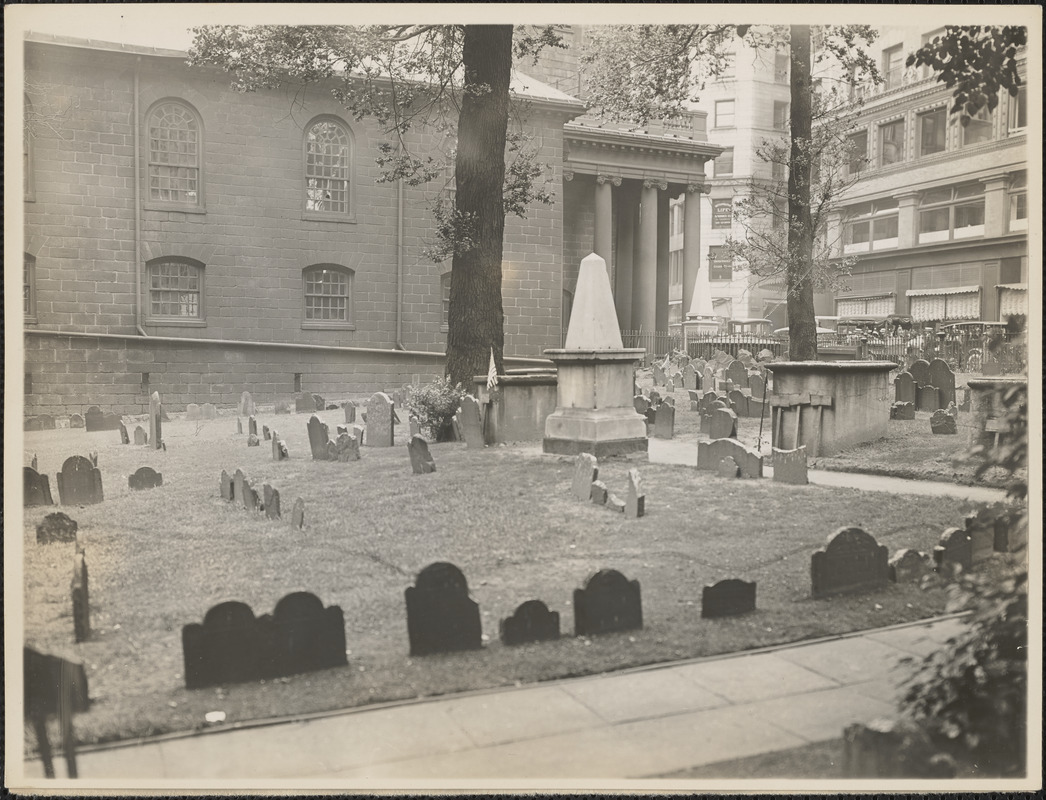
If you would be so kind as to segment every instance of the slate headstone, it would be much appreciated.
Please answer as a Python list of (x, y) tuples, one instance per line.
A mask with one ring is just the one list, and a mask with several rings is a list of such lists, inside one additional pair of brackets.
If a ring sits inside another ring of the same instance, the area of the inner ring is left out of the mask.
[(443, 652), (482, 648), (480, 615), (478, 604), (470, 598), (466, 579), (460, 569), (450, 563), (436, 562), (419, 571), (414, 586), (405, 589), (408, 633), (411, 657)]
[(924, 576), (933, 572), (933, 565), (930, 557), (926, 554), (913, 549), (905, 549), (897, 551), (889, 560), (889, 578), (891, 582), (900, 583), (918, 583)]
[(783, 450), (776, 448), (772, 448), (773, 461), (774, 481), (794, 485), (808, 485), (808, 477), (807, 454), (805, 445), (793, 450)]
[(915, 403), (917, 398), (917, 388), (915, 380), (909, 372), (904, 371), (898, 374), (894, 380), (895, 392), (895, 402), (902, 403)]
[(237, 469), (233, 476), (233, 490), (232, 499), (242, 504), (244, 503), (246, 484), (246, 478), (241, 469)]
[(263, 671), (263, 637), (251, 608), (242, 602), (228, 601), (214, 606), (207, 611), (202, 624), (194, 623), (183, 626), (182, 633), (185, 683), (187, 690), (257, 679)]
[(272, 437), (271, 432), (268, 426), (262, 425), (262, 438), (266, 441), (270, 441)]
[(189, 421), (196, 421), (201, 419), (202, 417), (201, 409), (199, 405), (195, 403), (189, 403), (186, 407), (186, 419)]
[(715, 376), (713, 368), (709, 365), (706, 365), (702, 372), (702, 378), (701, 387), (706, 392), (714, 391), (715, 387)]
[(276, 401), (274, 408), (274, 414), (290, 414), (290, 407), (288, 402), (282, 401)]
[(75, 413), (69, 416), (69, 427), (72, 429), (80, 429), (85, 428), (85, 421), (82, 415)]
[(105, 417), (99, 406), (90, 406), (85, 413), (85, 428), (87, 432), (91, 432), (105, 430)]
[(142, 490), (155, 488), (161, 486), (163, 482), (162, 474), (147, 466), (143, 466), (134, 473), (128, 477), (128, 484), (130, 489), (135, 490)]
[(660, 439), (672, 439), (674, 432), (675, 408), (667, 402), (664, 402), (656, 409), (653, 430), (653, 437)]
[(359, 441), (351, 433), (345, 432), (339, 434), (337, 440), (328, 443), (328, 460), (344, 463), (361, 460)]
[(202, 411), (202, 418), (206, 420), (211, 420), (216, 419), (217, 414), (215, 405), (209, 402), (202, 405), (201, 409)]
[(247, 441), (247, 447), (255, 447), (260, 446), (260, 439), (256, 434), (252, 433), (253, 434), (249, 434)]
[(31, 467), (23, 467), (23, 502), (25, 507), (45, 505), (53, 505), (53, 501), (49, 481), (49, 477), (45, 474), (40, 474)]
[(751, 393), (751, 400), (763, 403), (764, 394), (769, 399), (769, 394), (766, 390), (766, 385), (765, 380), (760, 374), (753, 374), (749, 376), (749, 386)]
[(644, 516), (645, 512), (645, 495), (642, 489), (642, 481), (638, 469), (632, 468), (628, 470), (627, 477), (628, 483), (625, 504), (625, 514), (630, 518), (638, 518)]
[(852, 594), (885, 589), (889, 578), (887, 547), (878, 544), (872, 536), (859, 527), (840, 528), (828, 537), (826, 547), (812, 555), (811, 564), (812, 596), (816, 599), (843, 594)]
[(483, 432), (482, 412), (478, 401), (470, 395), (465, 395), (461, 400), (458, 416), (459, 422), (468, 449), (482, 449), (485, 444)]
[(303, 498), (297, 498), (292, 509), (291, 527), (295, 529), (303, 529), (305, 520), (305, 507)]
[(318, 460), (323, 461), (328, 460), (329, 452), (328, 447), (329, 437), (328, 426), (320, 420), (316, 415), (310, 417), (307, 425), (309, 441), (313, 460)]
[(749, 409), (749, 400), (748, 396), (738, 389), (734, 389), (729, 394), (729, 398), (732, 408), (738, 416), (746, 418), (750, 416)]
[(248, 435), (258, 435), (258, 428), (257, 419), (252, 415), (248, 417)]
[(957, 427), (955, 417), (944, 410), (938, 410), (933, 412), (930, 419), (931, 431), (934, 434), (953, 435), (957, 434)]
[(74, 632), (74, 640), (78, 643), (86, 641), (90, 635), (90, 618), (88, 572), (84, 551), (77, 551), (74, 556), (74, 567), (71, 585), (71, 592)]
[(126, 445), (130, 444), (130, 437), (126, 426), (122, 421), (120, 427), (121, 444)]
[(318, 411), (313, 394), (302, 392), (295, 396), (295, 411), (298, 413), (306, 412), (310, 413)]
[(930, 375), (929, 362), (923, 359), (918, 359), (911, 364), (908, 370), (915, 382), (917, 386), (932, 385)]
[(895, 420), (915, 420), (915, 407), (913, 402), (894, 402), (891, 407), (890, 419)]
[(255, 411), (255, 407), (252, 395), (249, 391), (243, 391), (240, 398), (237, 410), (238, 415), (248, 417), (254, 415)]
[(350, 400), (345, 402), (342, 404), (344, 411), (344, 423), (349, 424), (354, 423), (356, 419), (357, 408), (354, 402)]
[(244, 432), (243, 430), (242, 419), (237, 416), (236, 424), (237, 422), (237, 434), (241, 436)]
[(734, 359), (728, 364), (724, 370), (724, 375), (725, 379), (733, 383), (734, 389), (748, 388), (748, 370), (744, 363), (738, 359)]
[(77, 539), (78, 523), (63, 512), (54, 512), (46, 515), (36, 527), (36, 541), (41, 544), (48, 544), (56, 542), (65, 543), (74, 543)]
[(934, 547), (933, 556), (936, 566), (937, 572), (947, 576), (953, 576), (959, 571), (967, 572), (972, 568), (973, 558), (973, 551), (971, 538), (964, 530), (954, 527), (948, 529), (942, 533), (938, 545)]
[(161, 417), (162, 406), (158, 392), (153, 392), (150, 399), (149, 424), (149, 440), (150, 446), (154, 449), (160, 449), (162, 440), (162, 415)]
[(279, 492), (267, 483), (263, 485), (263, 503), (266, 516), (270, 519), (281, 519), (280, 498)]
[(630, 581), (620, 572), (610, 569), (602, 569), (590, 576), (583, 588), (574, 590), (575, 636), (587, 636), (643, 628), (640, 586), (637, 580)]
[(923, 385), (918, 388), (916, 409), (922, 411), (928, 411), (932, 412), (938, 409), (939, 405), (939, 393), (938, 388), (930, 385)]
[(233, 485), (232, 478), (223, 468), (220, 478), (220, 495), (223, 500), (229, 501), (233, 500)]
[(322, 601), (314, 594), (307, 592), (294, 592), (278, 600), (271, 617), (273, 652), (271, 660), (274, 676), (284, 676), (343, 666), (347, 665), (344, 614), (339, 606), (324, 607)]
[(608, 493), (607, 487), (603, 481), (596, 480), (591, 483), (590, 492), (590, 499), (592, 503), (602, 506), (606, 504)]
[(423, 474), (434, 473), (436, 470), (436, 466), (428, 448), (426, 440), (419, 435), (413, 436), (408, 444), (408, 449), (413, 472), (415, 474)]
[(699, 391), (693, 390), (688, 390), (688, 395), (690, 403), (690, 412), (700, 412), (701, 408), (701, 395)]
[(732, 457), (726, 455), (719, 463), (717, 467), (717, 473), (719, 477), (727, 478), (731, 479), (738, 478), (740, 474), (740, 470), (738, 465)]
[(756, 582), (748, 582), (738, 579), (727, 579), (703, 587), (701, 618), (716, 618), (739, 615), (755, 611), (756, 605)]
[(682, 384), (683, 388), (689, 390), (698, 390), (699, 378), (694, 367), (688, 363), (683, 368), (681, 372)]
[(148, 443), (148, 435), (143, 427), (139, 425), (135, 427), (134, 436), (134, 445), (144, 445)]
[(727, 409), (715, 409), (712, 414), (709, 429), (709, 437), (714, 440), (718, 439), (737, 438), (737, 416), (734, 411)]
[(366, 445), (373, 447), (393, 447), (394, 438), (393, 402), (389, 396), (382, 392), (376, 392), (369, 400), (367, 406), (366, 429)]
[(589, 500), (591, 496), (591, 485), (598, 477), (597, 459), (593, 454), (581, 453), (575, 459), (575, 466), (572, 487), (572, 492), (577, 499), (583, 501)]
[(89, 459), (82, 456), (71, 456), (63, 463), (62, 470), (56, 475), (61, 505), (84, 505), (100, 503), (104, 500), (101, 474), (97, 467), (93, 465)]
[(326, 400), (322, 396), (317, 394), (312, 394), (315, 411), (321, 411), (326, 409)]
[(929, 383), (938, 388), (938, 408), (945, 408), (956, 399), (955, 376), (948, 364), (939, 357), (929, 363)]
[(543, 641), (551, 641), (560, 638), (560, 617), (558, 612), (550, 611), (544, 602), (534, 599), (522, 603), (510, 617), (501, 620), (499, 628), (501, 642), (507, 646)]
[(277, 432), (273, 429), (272, 434), (272, 453), (274, 461), (280, 461), (285, 460), (288, 456), (286, 446), (284, 442), (280, 440)]

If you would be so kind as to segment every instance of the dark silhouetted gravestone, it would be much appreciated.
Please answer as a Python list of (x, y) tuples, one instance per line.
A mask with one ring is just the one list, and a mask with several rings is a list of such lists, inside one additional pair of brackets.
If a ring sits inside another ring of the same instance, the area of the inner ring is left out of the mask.
[(45, 474), (40, 474), (31, 467), (23, 467), (23, 502), (25, 506), (53, 505), (53, 501), (49, 481), (49, 477)]
[(891, 405), (890, 419), (899, 420), (915, 420), (915, 405), (911, 402), (896, 402)]
[(805, 445), (793, 450), (783, 450), (776, 448), (772, 448), (773, 460), (773, 481), (796, 485), (808, 485), (807, 455)]
[(150, 446), (154, 449), (160, 449), (162, 441), (162, 407), (159, 394), (158, 392), (153, 392), (150, 399), (149, 424), (149, 440)]
[(653, 437), (661, 439), (672, 439), (674, 434), (675, 408), (667, 402), (663, 402), (657, 409), (655, 413), (653, 429)]
[(902, 403), (915, 403), (917, 387), (913, 376), (908, 372), (900, 372), (894, 380), (895, 392), (895, 402)]
[(719, 477), (734, 479), (739, 477), (740, 472), (737, 462), (731, 457), (726, 455), (719, 463), (716, 470)]
[(638, 413), (645, 416), (650, 409), (651, 405), (649, 399), (642, 395), (636, 395), (633, 400), (634, 409)]
[(947, 576), (952, 576), (958, 571), (970, 571), (973, 561), (973, 550), (971, 538), (967, 532), (961, 529), (952, 527), (942, 533), (938, 545), (934, 547), (933, 555), (937, 572)]
[(465, 395), (461, 401), (458, 417), (464, 439), (468, 448), (483, 448), (485, 444), (483, 432), (482, 412), (478, 401), (470, 395)]
[(217, 414), (215, 405), (209, 402), (202, 405), (201, 409), (202, 411), (202, 418), (206, 420), (211, 420), (216, 419)]
[(130, 437), (126, 425), (121, 421), (119, 428), (120, 433), (121, 437), (121, 444), (126, 445), (130, 444)]
[(915, 382), (917, 386), (932, 385), (930, 377), (930, 363), (923, 359), (918, 359), (911, 364), (908, 370)]
[(305, 509), (304, 500), (299, 497), (295, 502), (292, 508), (291, 527), (299, 530), (304, 528), (305, 516)]
[(901, 549), (889, 559), (889, 578), (891, 582), (900, 583), (918, 583), (926, 575), (933, 572), (933, 564), (928, 555), (913, 549)]
[(590, 499), (592, 503), (602, 506), (606, 504), (608, 496), (608, 489), (604, 482), (599, 480), (594, 480), (590, 486)]
[(560, 637), (560, 616), (558, 612), (550, 611), (544, 602), (537, 600), (530, 600), (521, 604), (510, 617), (500, 620), (500, 638), (503, 644), (510, 646), (534, 642), (555, 640)]
[(742, 418), (746, 418), (750, 416), (749, 411), (749, 397), (739, 390), (735, 388), (728, 395), (730, 403), (737, 416)]
[(329, 456), (328, 446), (329, 440), (329, 433), (328, 426), (320, 420), (316, 415), (310, 417), (307, 425), (309, 441), (313, 460), (319, 460), (323, 461), (328, 460)]
[(70, 416), (70, 429), (81, 429), (85, 428), (85, 421), (83, 416), (75, 413)]
[(86, 641), (90, 635), (90, 618), (88, 580), (88, 572), (85, 557), (83, 551), (77, 551), (74, 556), (74, 567), (71, 585), (71, 592), (74, 632), (74, 638), (77, 643)]
[(185, 684), (189, 690), (218, 684), (242, 682), (256, 679), (271, 671), (271, 666), (263, 663), (266, 649), (265, 634), (248, 605), (234, 600), (214, 606), (207, 611), (202, 624), (192, 623), (184, 626), (182, 632)]
[(591, 485), (598, 477), (597, 459), (594, 455), (587, 453), (579, 453), (575, 460), (575, 467), (572, 485), (572, 492), (578, 500), (587, 501), (591, 496)]
[(937, 388), (939, 393), (938, 400), (938, 408), (945, 408), (956, 399), (955, 376), (948, 364), (940, 358), (936, 358), (929, 363), (929, 383)]
[(284, 597), (276, 604), (271, 618), (272, 676), (284, 676), (347, 665), (343, 612), (339, 606), (324, 607), (319, 597), (307, 592), (295, 592)]
[(711, 439), (735, 439), (737, 435), (737, 416), (733, 410), (727, 409), (719, 408), (712, 411), (708, 434)]
[(828, 537), (825, 549), (813, 553), (811, 561), (812, 596), (817, 599), (834, 595), (879, 591), (886, 587), (889, 577), (887, 548), (878, 544), (872, 536), (859, 527), (840, 528)]
[(161, 486), (163, 482), (162, 474), (147, 466), (143, 466), (134, 473), (128, 477), (128, 484), (130, 489), (135, 490), (151, 489)]
[(237, 469), (233, 476), (233, 488), (232, 499), (242, 504), (244, 501), (246, 482), (246, 478), (241, 469)]
[(252, 415), (248, 419), (248, 435), (258, 435), (258, 425), (256, 417)]
[(236, 424), (237, 422), (237, 434), (242, 436), (243, 432), (242, 418), (237, 417)]
[(346, 432), (339, 434), (337, 440), (328, 443), (328, 460), (344, 463), (361, 460), (359, 443), (354, 436)]
[[(436, 465), (431, 455), (426, 440), (419, 435), (413, 436), (408, 444), (408, 450), (413, 472), (415, 474), (423, 474), (434, 473), (436, 470)], [(345, 435), (346, 440), (350, 440), (349, 435)]]
[(417, 576), (415, 585), (405, 590), (410, 655), (415, 656), (482, 648), (479, 605), (469, 597), (467, 582), (462, 572), (451, 563), (438, 562), (425, 567)]
[(88, 458), (81, 456), (72, 456), (63, 463), (62, 470), (56, 475), (61, 505), (84, 505), (100, 503), (104, 500), (101, 473)]
[(583, 589), (574, 590), (575, 636), (586, 636), (642, 628), (642, 613), (639, 581), (630, 581), (617, 570), (607, 569), (598, 571), (588, 578)]
[(257, 434), (252, 433), (248, 435), (247, 444), (248, 447), (256, 447), (260, 446), (261, 441), (257, 435)]
[(233, 498), (233, 484), (231, 476), (223, 469), (220, 478), (220, 494), (221, 498), (227, 501), (231, 501)]
[(26, 646), (23, 651), (24, 718), (33, 725), (46, 778), (55, 777), (52, 755), (46, 721), (49, 716), (57, 716), (62, 734), (63, 752), (67, 767), (67, 777), (72, 778), (78, 777), (75, 753), (76, 743), (72, 719), (74, 712), (88, 711), (89, 703), (88, 681), (83, 664), (40, 653)]
[(748, 371), (744, 363), (736, 359), (730, 362), (726, 367), (724, 371), (724, 377), (734, 384), (735, 389), (748, 388)]
[(954, 435), (957, 434), (957, 427), (955, 417), (944, 410), (938, 410), (933, 412), (930, 421), (932, 434)]
[(186, 407), (186, 420), (191, 421), (199, 421), (202, 417), (201, 409), (199, 405), (194, 403), (189, 403)]
[(748, 582), (738, 579), (725, 579), (714, 584), (703, 587), (701, 618), (714, 618), (739, 615), (755, 611), (756, 605), (756, 582)]
[(278, 491), (268, 484), (263, 484), (263, 500), (264, 510), (267, 518), (272, 519), (281, 519), (280, 496)]
[(271, 432), (268, 426), (262, 425), (262, 436), (263, 440), (267, 441), (271, 440)]
[(344, 423), (349, 424), (354, 423), (356, 419), (357, 408), (354, 402), (350, 400), (345, 402), (342, 404), (344, 411)]
[(144, 445), (148, 443), (148, 435), (144, 428), (139, 425), (134, 429), (134, 445)]
[(394, 442), (394, 428), (393, 403), (390, 397), (382, 392), (376, 392), (368, 401), (366, 413), (366, 445), (372, 447), (391, 447)]
[(36, 526), (36, 538), (38, 543), (45, 544), (56, 542), (68, 543), (75, 542), (77, 537), (78, 523), (62, 512), (55, 512), (45, 516), (43, 520)]
[(298, 413), (307, 412), (311, 413), (318, 410), (315, 401), (314, 395), (304, 392), (302, 392), (295, 396), (295, 411)]
[(98, 406), (90, 406), (85, 413), (85, 428), (87, 432), (91, 432), (105, 430), (105, 416)]
[(930, 385), (922, 385), (918, 388), (917, 395), (916, 410), (933, 412), (939, 408), (939, 393), (937, 387)]
[(252, 416), (255, 412), (255, 406), (252, 395), (249, 391), (243, 391), (237, 409), (238, 416)]
[(645, 495), (642, 490), (642, 481), (640, 477), (638, 469), (632, 468), (628, 470), (627, 477), (628, 484), (625, 502), (625, 513), (628, 518), (638, 518), (644, 516), (645, 512)]
[(716, 470), (723, 459), (728, 457), (732, 458), (739, 468), (741, 478), (761, 478), (763, 474), (763, 463), (761, 455), (756, 451), (743, 445), (735, 439), (726, 438), (713, 440), (708, 442), (701, 441), (697, 442), (697, 469), (702, 470)]

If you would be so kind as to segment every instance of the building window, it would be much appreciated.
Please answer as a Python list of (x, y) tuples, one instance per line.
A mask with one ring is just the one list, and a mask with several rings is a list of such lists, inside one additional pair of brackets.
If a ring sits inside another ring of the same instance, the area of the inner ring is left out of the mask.
[(669, 256), (670, 286), (677, 286), (682, 284), (682, 274), (683, 250), (671, 250)]
[(353, 157), (352, 138), (348, 128), (339, 121), (325, 118), (311, 124), (306, 131), (304, 165), (305, 189), (304, 204), (306, 213), (325, 216), (348, 217), (352, 211), (350, 194)]
[(968, 184), (962, 186), (928, 191), (923, 194), (920, 201), (919, 220), (919, 244), (983, 236), (984, 232), (984, 207), (983, 184)]
[(850, 174), (856, 174), (864, 169), (868, 161), (868, 131), (860, 131), (847, 137), (848, 163), (848, 169)]
[(733, 174), (733, 157), (734, 153), (733, 148), (727, 148), (714, 160), (713, 173), (713, 177), (718, 177), (729, 176)]
[(715, 127), (719, 128), (726, 127), (733, 127), (735, 123), (735, 100), (722, 100), (715, 103)]
[(898, 45), (883, 50), (883, 61), (882, 70), (885, 81), (885, 89), (888, 90), (896, 88), (902, 85), (904, 72), (904, 54), (902, 45)]
[(788, 52), (775, 52), (775, 58), (774, 75), (776, 83), (789, 83), (789, 78), (790, 57)]
[(304, 328), (351, 328), (353, 323), (352, 306), (352, 270), (336, 265), (324, 264), (309, 266), (303, 272), (304, 294)]
[(23, 187), (24, 201), (35, 201), (34, 161), (33, 156), (33, 134), (31, 121), (33, 107), (28, 95), (24, 95), (23, 155)]
[(787, 181), (788, 175), (788, 170), (787, 165), (778, 161), (771, 162), (771, 174), (772, 180), (782, 182)]
[(722, 58), (716, 80), (730, 80), (736, 78), (736, 62), (734, 54), (725, 54)]
[[(943, 27), (934, 30), (922, 35), (921, 42), (923, 46), (929, 44), (934, 40), (944, 35), (947, 30)], [(920, 67), (920, 79), (927, 79), (932, 77), (934, 73), (932, 69), (929, 65), (924, 65)]]
[(709, 281), (728, 281), (732, 279), (732, 257), (729, 247), (725, 246), (709, 246)]
[(879, 125), (880, 149), (880, 165), (885, 166), (902, 162), (904, 158), (904, 120), (902, 119)]
[(1027, 195), (1027, 179), (1025, 173), (1020, 173), (1011, 180), (1009, 190), (1009, 229), (1012, 232), (1028, 230)]
[(890, 197), (871, 204), (863, 204), (850, 209), (851, 219), (844, 228), (844, 253), (849, 254), (896, 248), (898, 244), (898, 202)]
[(836, 302), (836, 315), (841, 317), (858, 316), (886, 316), (895, 313), (895, 297), (891, 294), (881, 296), (869, 297), (839, 298)]
[(733, 205), (731, 200), (716, 200), (712, 202), (712, 214), (711, 227), (714, 229), (728, 229), (732, 227), (732, 221)]
[(202, 299), (203, 295), (203, 265), (188, 259), (156, 259), (148, 263), (149, 283), (149, 299), (150, 317), (167, 321), (191, 321), (203, 319)]
[(980, 286), (966, 286), (939, 290), (911, 290), (907, 292), (910, 304), (910, 316), (914, 322), (935, 322), (951, 320), (975, 320), (980, 318)]
[(987, 142), (992, 139), (992, 115), (985, 106), (980, 109), (977, 114), (970, 118), (967, 124), (963, 129), (962, 134), (964, 146)]
[(452, 272), (445, 272), (440, 279), (441, 311), (441, 331), (445, 331), (449, 330), (449, 316)]
[(24, 253), (23, 268), (23, 307), (24, 317), (26, 322), (36, 322), (36, 305), (35, 272), (36, 258), (28, 253)]
[(1009, 97), (1009, 109), (1008, 128), (1011, 133), (1023, 132), (1027, 125), (1027, 91), (1026, 86), (1021, 86), (1018, 90), (1017, 97)]
[(201, 125), (198, 117), (189, 107), (179, 102), (165, 101), (156, 106), (148, 117), (149, 158), (148, 163), (149, 201), (189, 207), (202, 207), (201, 174)]
[(683, 205), (682, 201), (674, 200), (670, 202), (669, 221), (669, 233), (670, 237), (682, 235), (683, 231)]
[(945, 151), (945, 146), (947, 123), (946, 109), (942, 107), (918, 115), (920, 155), (924, 156)]
[(775, 101), (773, 108), (773, 127), (777, 130), (786, 130), (789, 125), (789, 112), (790, 104), (787, 102)]

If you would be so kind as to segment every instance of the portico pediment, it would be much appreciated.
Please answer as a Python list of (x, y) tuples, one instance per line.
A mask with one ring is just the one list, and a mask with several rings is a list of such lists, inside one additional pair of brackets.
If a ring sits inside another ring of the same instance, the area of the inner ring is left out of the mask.
[(722, 147), (687, 137), (670, 134), (617, 130), (568, 122), (564, 127), (565, 151), (564, 168), (580, 174), (611, 174), (625, 178), (641, 179), (657, 176), (674, 183), (685, 183), (703, 179), (705, 162), (713, 159), (723, 151)]

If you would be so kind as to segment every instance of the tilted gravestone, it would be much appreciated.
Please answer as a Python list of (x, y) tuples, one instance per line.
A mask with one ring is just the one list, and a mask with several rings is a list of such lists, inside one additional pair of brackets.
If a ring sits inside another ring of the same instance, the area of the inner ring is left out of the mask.
[(699, 382), (698, 374), (693, 365), (688, 363), (683, 368), (681, 374), (683, 388), (689, 390), (697, 390)]
[(233, 484), (232, 477), (223, 468), (220, 478), (220, 495), (223, 500), (229, 501), (233, 500)]
[(625, 506), (625, 513), (628, 518), (638, 518), (644, 516), (645, 512), (645, 495), (642, 490), (642, 481), (638, 469), (632, 468), (628, 470), (627, 477), (628, 482)]
[(662, 365), (657, 363), (652, 365), (652, 379), (654, 386), (659, 386), (665, 384), (666, 380), (666, 376)]
[(344, 412), (344, 421), (347, 425), (355, 422), (356, 418), (357, 407), (353, 401), (349, 400), (344, 402), (342, 405)]
[(725, 379), (731, 381), (736, 389), (748, 388), (748, 369), (742, 361), (734, 359), (725, 367), (724, 374)]
[(216, 419), (217, 414), (215, 405), (209, 402), (202, 405), (202, 418), (206, 420), (211, 420)]
[(390, 397), (382, 392), (376, 392), (369, 400), (367, 405), (366, 428), (366, 445), (373, 447), (391, 447), (394, 443), (394, 430), (393, 403)]
[(23, 502), (25, 507), (45, 505), (53, 505), (53, 501), (49, 481), (49, 477), (45, 474), (40, 474), (31, 467), (23, 467)]
[(245, 490), (247, 481), (242, 469), (237, 469), (233, 476), (233, 490), (232, 499), (242, 504), (244, 503)]
[(251, 485), (249, 481), (244, 480), (243, 485), (242, 500), (244, 509), (248, 511), (255, 512), (259, 510), (261, 505), (261, 498), (255, 488)]
[(656, 409), (653, 428), (653, 434), (654, 438), (663, 439), (672, 439), (674, 432), (675, 408), (667, 402), (664, 402)]
[(279, 439), (278, 433), (274, 429), (272, 432), (272, 453), (274, 461), (281, 461), (287, 459), (288, 455), (285, 443)]
[(482, 648), (480, 615), (478, 604), (470, 598), (465, 576), (454, 564), (438, 562), (426, 567), (418, 573), (415, 584), (405, 590), (408, 634), (411, 656)]
[(891, 405), (890, 419), (895, 420), (915, 420), (915, 405), (911, 402), (896, 402)]
[(361, 447), (363, 446), (366, 427), (364, 425), (356, 424), (350, 428), (350, 435), (354, 436)]
[(89, 459), (82, 456), (72, 456), (63, 463), (62, 470), (56, 475), (61, 505), (84, 505), (100, 503), (104, 501), (101, 473), (92, 463)]
[(305, 507), (303, 498), (298, 498), (292, 508), (291, 527), (299, 530), (304, 528), (305, 516)]
[(147, 466), (143, 466), (134, 473), (128, 477), (128, 484), (130, 489), (137, 490), (151, 489), (161, 486), (163, 482), (162, 474)]
[(510, 646), (534, 642), (557, 640), (560, 636), (560, 616), (558, 612), (550, 611), (544, 602), (534, 599), (522, 603), (510, 617), (500, 620), (500, 638), (503, 644)]
[(701, 392), (694, 390), (688, 390), (688, 395), (690, 403), (690, 412), (699, 412), (701, 409)]
[(911, 364), (908, 370), (915, 382), (917, 386), (932, 385), (930, 377), (930, 363), (923, 359), (918, 359)]
[(71, 594), (75, 643), (87, 641), (90, 635), (90, 622), (88, 572), (84, 552), (79, 550), (74, 556), (74, 567), (71, 585)]
[(36, 537), (37, 543), (48, 544), (56, 542), (65, 543), (71, 543), (77, 540), (78, 523), (62, 512), (55, 512), (45, 516), (43, 520), (36, 526)]
[(355, 437), (347, 432), (339, 433), (337, 440), (328, 443), (328, 460), (344, 463), (361, 460), (359, 443)]
[(773, 481), (795, 485), (804, 485), (808, 484), (807, 454), (805, 445), (793, 450), (783, 450), (776, 448), (772, 448), (773, 462)]
[(596, 480), (591, 483), (590, 490), (590, 499), (592, 503), (602, 506), (606, 504), (608, 496), (608, 489), (603, 481)]
[(263, 503), (266, 516), (270, 519), (281, 519), (280, 496), (278, 491), (268, 484), (263, 484)]
[(702, 470), (717, 470), (722, 460), (728, 457), (733, 459), (739, 469), (741, 478), (763, 478), (763, 462), (762, 457), (757, 451), (742, 444), (735, 439), (715, 439), (708, 442), (698, 441), (697, 446), (697, 469)]
[(162, 441), (162, 421), (161, 413), (162, 407), (159, 394), (158, 392), (153, 392), (150, 398), (149, 423), (149, 440), (150, 446), (154, 449), (160, 449)]
[(935, 410), (931, 416), (930, 422), (931, 428), (931, 433), (939, 435), (953, 435), (957, 434), (956, 417), (944, 410)]
[(840, 528), (828, 537), (826, 547), (812, 555), (811, 562), (812, 596), (816, 599), (842, 594), (850, 594), (883, 590), (889, 581), (888, 556), (887, 547), (878, 544), (872, 535), (857, 527)]
[(317, 416), (312, 415), (307, 423), (308, 435), (313, 460), (318, 460), (323, 461), (328, 460), (329, 453), (328, 448), (329, 437), (328, 426), (320, 420)]
[(731, 479), (738, 478), (740, 474), (740, 470), (736, 461), (731, 456), (725, 456), (719, 463), (717, 467), (717, 473), (719, 477), (727, 478)]
[(69, 425), (70, 429), (81, 429), (85, 428), (85, 421), (82, 415), (75, 413), (70, 416)]
[(575, 636), (587, 636), (643, 628), (640, 587), (638, 580), (629, 581), (620, 571), (605, 569), (595, 573), (588, 578), (583, 588), (574, 590)]
[(939, 357), (929, 363), (929, 383), (938, 388), (938, 408), (945, 408), (956, 400), (955, 376), (948, 364)]
[(408, 444), (408, 448), (412, 469), (414, 474), (423, 474), (434, 473), (436, 470), (436, 466), (432, 457), (429, 451), (427, 443), (424, 438), (419, 435), (413, 436)]
[(972, 568), (973, 560), (973, 548), (971, 538), (967, 532), (961, 529), (953, 527), (948, 529), (942, 533), (938, 545), (934, 547), (933, 554), (937, 572), (950, 577), (960, 571), (967, 572)]
[(252, 415), (248, 417), (248, 434), (258, 436), (258, 425), (256, 417)]
[(121, 421), (119, 428), (121, 439), (121, 444), (126, 445), (130, 444), (130, 437), (126, 425)]
[(144, 428), (140, 425), (135, 427), (134, 436), (134, 445), (144, 445), (148, 443), (148, 435)]
[(917, 395), (916, 409), (920, 411), (928, 411), (932, 412), (938, 409), (939, 405), (939, 392), (937, 388), (931, 385), (923, 385), (918, 388)]
[(735, 388), (728, 395), (730, 403), (737, 416), (745, 418), (749, 417), (749, 397), (739, 390)]
[(268, 441), (272, 439), (270, 428), (264, 425), (262, 427), (262, 436), (263, 440)]
[(248, 417), (254, 415), (255, 411), (255, 406), (252, 395), (249, 391), (243, 391), (238, 404), (237, 411), (238, 415)]
[(895, 402), (902, 403), (915, 403), (917, 388), (915, 380), (911, 374), (905, 371), (898, 374), (894, 380), (895, 394)]
[(712, 440), (723, 439), (736, 439), (737, 435), (737, 416), (733, 410), (718, 408), (713, 410), (710, 421), (708, 435)]
[(201, 409), (199, 405), (194, 403), (189, 403), (186, 407), (186, 420), (191, 421), (196, 421), (201, 419), (202, 417)]
[(466, 395), (462, 398), (458, 415), (459, 423), (468, 449), (477, 448), (483, 448), (485, 444), (483, 430), (482, 412), (478, 401), (470, 395)]
[(257, 434), (252, 433), (248, 435), (247, 444), (248, 447), (255, 447), (260, 446), (261, 441), (257, 435)]
[(738, 579), (727, 579), (703, 587), (701, 618), (715, 618), (739, 615), (755, 611), (756, 605), (756, 582), (748, 582)]
[(930, 557), (926, 554), (913, 549), (906, 549), (898, 550), (889, 560), (889, 581), (897, 583), (918, 583), (924, 576), (933, 572), (933, 565)]
[(575, 466), (572, 487), (572, 492), (577, 499), (583, 501), (589, 500), (591, 495), (591, 485), (598, 477), (597, 459), (593, 454), (581, 453), (575, 459)]

